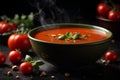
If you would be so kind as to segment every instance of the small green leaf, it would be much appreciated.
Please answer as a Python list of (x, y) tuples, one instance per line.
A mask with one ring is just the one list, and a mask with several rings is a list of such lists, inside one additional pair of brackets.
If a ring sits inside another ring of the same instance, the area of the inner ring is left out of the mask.
[(38, 65), (43, 65), (45, 63), (41, 60), (37, 60), (36, 63)]
[(30, 13), (28, 16), (28, 20), (33, 21), (34, 17), (33, 13)]
[(25, 20), (27, 16), (23, 14), (22, 13), (21, 19), (24, 20)]
[(39, 71), (40, 67), (40, 66), (44, 64), (43, 61), (39, 60), (33, 60), (35, 61), (31, 61), (31, 63), (33, 67), (34, 71)]
[(19, 15), (17, 14), (15, 14), (14, 19), (17, 20), (19, 19)]
[(9, 18), (5, 15), (4, 15), (0, 17), (3, 21), (7, 21), (6, 22), (10, 20), (10, 18)]
[(70, 32), (66, 32), (66, 34), (65, 34), (67, 38), (72, 38), (72, 33)]
[(78, 39), (82, 36), (78, 33), (75, 33), (73, 36), (73, 40)]
[(32, 61), (33, 61), (32, 57), (28, 55), (25, 56), (25, 61), (31, 62)]

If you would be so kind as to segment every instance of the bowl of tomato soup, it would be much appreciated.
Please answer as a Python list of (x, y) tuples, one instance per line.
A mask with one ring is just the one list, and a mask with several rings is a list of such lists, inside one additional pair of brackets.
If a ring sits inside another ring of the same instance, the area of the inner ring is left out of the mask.
[(96, 63), (97, 60), (103, 56), (103, 55), (108, 49), (111, 43), (112, 37), (112, 33), (108, 30), (104, 28), (98, 26), (86, 24), (67, 23), (66, 23), (63, 23), (59, 24), (50, 24), (37, 27), (33, 29), (28, 32), (28, 36), (30, 40), (34, 53), (44, 60), (54, 65), (59, 68), (64, 69), (76, 69), (82, 66)]

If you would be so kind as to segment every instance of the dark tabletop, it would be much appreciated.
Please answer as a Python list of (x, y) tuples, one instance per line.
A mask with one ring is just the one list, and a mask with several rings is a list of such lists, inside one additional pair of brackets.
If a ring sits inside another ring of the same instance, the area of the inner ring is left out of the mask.
[[(98, 59), (95, 64), (86, 66), (80, 68), (79, 71), (77, 71), (73, 72), (64, 70), (64, 71), (58, 69), (54, 66), (49, 63), (45, 62), (45, 64), (40, 67), (40, 71), (43, 72), (41, 71), (46, 71), (47, 75), (48, 76), (40, 76), (40, 73), (34, 73), (31, 75), (25, 75), (18, 71), (13, 71), (11, 70), (10, 65), (13, 65), (7, 60), (4, 66), (0, 66), (0, 80), (110, 80), (108, 79), (116, 80), (120, 79), (120, 61), (119, 63), (120, 58), (120, 56), (117, 62), (106, 65), (102, 64), (99, 60), (101, 59)], [(96, 18), (85, 19), (84, 17), (84, 19), (80, 17), (80, 18), (74, 20), (71, 22), (82, 23), (96, 25), (106, 28), (112, 31), (113, 33), (113, 37), (114, 35), (113, 39), (114, 41), (111, 45), (108, 50), (113, 50), (117, 52), (119, 56), (120, 54), (120, 38), (119, 31), (120, 26), (119, 22), (109, 22), (100, 20)], [(0, 39), (0, 52), (2, 52), (6, 54), (6, 56), (7, 56), (10, 50), (9, 49), (7, 46), (7, 40), (3, 39), (5, 38), (3, 37), (1, 38)], [(13, 74), (13, 76), (6, 76), (6, 74), (8, 71), (12, 71)], [(20, 77), (20, 79), (16, 79), (16, 75), (19, 75)], [(33, 52), (28, 52), (29, 55), (33, 54)], [(32, 57), (37, 58), (38, 58), (37, 56), (33, 55), (32, 56)], [(65, 76), (65, 74), (70, 74), (70, 76)]]

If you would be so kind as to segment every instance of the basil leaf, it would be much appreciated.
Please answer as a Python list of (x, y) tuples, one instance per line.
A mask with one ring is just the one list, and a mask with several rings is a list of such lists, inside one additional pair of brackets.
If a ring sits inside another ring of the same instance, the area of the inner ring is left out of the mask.
[(30, 57), (32, 56), (26, 55), (25, 60), (26, 61), (31, 62), (29, 61), (33, 61), (34, 60)]

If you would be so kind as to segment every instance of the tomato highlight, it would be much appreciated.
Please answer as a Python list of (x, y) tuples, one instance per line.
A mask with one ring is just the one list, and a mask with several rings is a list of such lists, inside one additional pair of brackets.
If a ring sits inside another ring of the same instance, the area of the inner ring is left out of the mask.
[(22, 64), (21, 62), (19, 69), (20, 67), (20, 71), (24, 74), (31, 74), (32, 72), (32, 64), (28, 62), (23, 62)]
[(108, 14), (108, 13), (110, 10), (110, 6), (104, 3), (99, 3), (97, 6), (97, 8), (98, 16), (106, 18)]
[(31, 45), (28, 37), (27, 34), (12, 34), (8, 39), (8, 47), (12, 50), (16, 50), (16, 49), (21, 51), (24, 52), (28, 51), (31, 47)]
[(118, 57), (118, 54), (114, 51), (110, 51), (106, 52), (105, 56), (105, 60), (110, 62), (114, 62), (117, 61)]
[(22, 61), (23, 56), (22, 55), (19, 51), (15, 50), (11, 51), (10, 51), (8, 55), (8, 59), (14, 64), (20, 63), (21, 59)]

